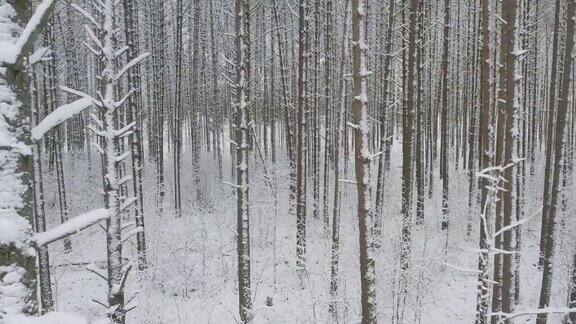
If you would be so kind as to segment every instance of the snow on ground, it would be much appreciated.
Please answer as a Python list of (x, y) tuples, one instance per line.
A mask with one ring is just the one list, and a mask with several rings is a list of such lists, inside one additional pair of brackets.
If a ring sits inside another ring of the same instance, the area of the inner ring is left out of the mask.
[[(188, 160), (183, 160), (183, 216), (175, 219), (171, 206), (171, 160), (166, 162), (167, 191), (164, 212), (157, 215), (154, 203), (154, 163), (147, 161), (145, 187), (146, 228), (149, 268), (142, 272), (132, 271), (127, 290), (128, 299), (136, 293), (137, 308), (128, 314), (129, 323), (236, 323), (238, 319), (236, 282), (235, 203), (231, 188), (220, 182), (212, 153), (203, 153), (201, 185), (207, 190), (207, 208), (201, 208), (195, 203), (196, 193)], [(387, 178), (382, 248), (377, 252), (377, 287), (379, 318), (382, 323), (473, 323), (476, 297), (476, 275), (456, 268), (476, 269), (477, 255), (465, 250), (477, 247), (477, 218), (473, 218), (474, 224), (471, 238), (466, 237), (468, 218), (466, 173), (462, 170), (451, 169), (450, 208), (450, 231), (448, 249), (444, 249), (446, 235), (440, 229), (441, 214), (440, 191), (436, 190), (432, 199), (426, 199), (425, 211), (426, 223), (414, 230), (413, 259), (404, 307), (400, 307), (398, 280), (399, 267), (398, 242), (400, 231), (401, 146), (395, 142), (390, 174)], [(321, 219), (314, 219), (310, 210), (308, 220), (307, 269), (302, 290), (295, 272), (295, 219), (288, 217), (288, 170), (283, 163), (277, 170), (280, 186), (278, 216), (275, 221), (273, 198), (264, 180), (259, 161), (252, 161), (251, 197), (252, 287), (256, 323), (329, 323), (330, 241), (323, 234)], [(85, 268), (90, 264), (105, 269), (105, 241), (102, 229), (94, 226), (72, 237), (73, 251), (65, 255), (62, 243), (54, 243), (50, 250), (57, 310), (82, 314), (93, 320), (103, 317), (104, 309), (92, 300), (106, 301), (106, 283)], [(351, 184), (343, 184), (341, 243), (341, 311), (347, 323), (360, 323), (360, 297), (357, 223), (354, 212), (355, 193)], [(66, 161), (67, 187), (71, 215), (77, 215), (102, 206), (98, 157), (93, 156), (90, 171), (83, 155)], [(521, 303), (517, 309), (533, 309), (537, 306), (541, 274), (537, 269), (537, 260), (540, 218), (537, 214), (524, 226), (521, 270)], [(557, 248), (554, 286), (551, 306), (564, 306), (568, 274), (573, 248), (573, 236), (561, 231)], [(535, 177), (529, 177), (527, 185), (527, 215), (535, 214), (540, 207), (542, 175), (538, 166)], [(56, 186), (52, 172), (46, 179), (47, 184), (48, 213), (53, 227), (59, 220)], [(224, 154), (224, 181), (230, 181), (230, 163), (228, 155)], [(134, 243), (126, 244), (125, 258), (135, 260)], [(533, 317), (519, 317), (517, 323), (534, 321)], [(575, 209), (572, 202), (568, 200), (568, 214)], [(353, 163), (349, 163), (348, 178), (352, 176)], [(550, 318), (559, 323), (561, 316), (555, 315)], [(271, 298), (273, 306), (266, 305)]]

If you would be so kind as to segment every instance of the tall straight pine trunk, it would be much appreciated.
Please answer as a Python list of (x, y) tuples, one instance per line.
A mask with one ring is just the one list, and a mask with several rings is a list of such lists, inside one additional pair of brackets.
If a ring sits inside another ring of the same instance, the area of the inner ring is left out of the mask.
[[(517, 0), (503, 0), (502, 5), (502, 17), (505, 23), (501, 23), (500, 67), (500, 86), (498, 98), (498, 141), (504, 144), (498, 146), (497, 158), (502, 168), (500, 187), (504, 189), (500, 193), (500, 201), (502, 205), (497, 211), (501, 216), (497, 215), (496, 219), (500, 218), (502, 227), (509, 227), (512, 223), (514, 167), (512, 167), (515, 162), (513, 158), (515, 144), (516, 106), (516, 83), (520, 80), (516, 80), (516, 70), (519, 53), (516, 49), (517, 43), (516, 38)], [(514, 271), (512, 254), (504, 253), (501, 257), (502, 262), (500, 287), (501, 291), (501, 308), (503, 313), (512, 313), (515, 305), (514, 299), (513, 280)], [(514, 251), (513, 230), (506, 230), (502, 235), (502, 249), (506, 251)], [(495, 260), (495, 271), (498, 271), (496, 264)]]
[[(489, 167), (491, 162), (490, 123), (490, 118), (491, 102), (490, 97), (491, 93), (490, 80), (490, 63), (489, 59), (490, 55), (489, 0), (481, 0), (481, 47), (479, 59), (480, 67), (480, 110), (479, 141), (479, 168), (483, 170)], [(479, 254), (478, 265), (478, 283), (476, 317), (476, 324), (486, 324), (488, 321), (488, 312), (491, 292), (489, 255), (486, 251)], [(484, 177), (479, 178), (479, 188), (481, 188), (480, 211), (479, 249), (483, 251), (487, 250), (488, 246), (487, 238), (488, 234), (486, 230), (491, 221), (489, 218), (489, 207), (487, 203), (488, 197), (488, 188), (490, 181)]]
[(547, 113), (546, 152), (546, 160), (544, 176), (543, 203), (541, 220), (540, 253), (539, 266), (542, 267), (546, 261), (545, 259), (546, 251), (546, 241), (549, 236), (547, 232), (549, 225), (548, 221), (551, 202), (551, 192), (550, 188), (552, 184), (553, 180), (552, 162), (554, 149), (554, 127), (556, 116), (557, 90), (559, 46), (559, 34), (561, 4), (560, 0), (555, 0), (555, 6), (553, 34), (551, 71), (549, 85)]
[[(552, 266), (554, 253), (555, 235), (554, 237), (556, 212), (559, 199), (560, 172), (562, 168), (564, 149), (564, 138), (569, 98), (569, 93), (571, 88), (572, 78), (573, 55), (574, 43), (576, 11), (576, 0), (567, 0), (567, 7), (566, 14), (567, 18), (565, 47), (564, 49), (562, 79), (561, 87), (558, 99), (557, 120), (553, 134), (555, 143), (554, 147), (552, 181), (550, 188), (550, 204), (545, 226), (541, 232), (546, 234), (544, 252), (544, 258), (542, 280), (539, 304), (539, 308), (544, 308), (549, 306), (552, 282), (553, 270)], [(539, 314), (537, 318), (537, 324), (545, 324), (547, 321), (547, 314)]]
[(249, 219), (250, 211), (249, 188), (249, 166), (250, 138), (249, 111), (251, 102), (249, 85), (250, 79), (250, 0), (236, 0), (235, 4), (236, 64), (235, 96), (234, 100), (235, 118), (234, 126), (236, 147), (235, 160), (236, 171), (237, 227), (238, 285), (240, 319), (244, 323), (250, 322), (252, 316), (250, 250)]
[(367, 46), (365, 38), (365, 32), (361, 26), (365, 17), (364, 0), (352, 0), (352, 43), (353, 65), (353, 95), (352, 110), (353, 114), (355, 171), (357, 194), (357, 213), (359, 228), (360, 267), (362, 318), (362, 323), (377, 323), (375, 275), (375, 263), (373, 251), (372, 230), (372, 223), (373, 213), (371, 199), (370, 164), (374, 157), (369, 153), (369, 133), (368, 104), (366, 80), (370, 73), (367, 69), (366, 62), (366, 54)]
[[(30, 76), (26, 67), (28, 58), (31, 52), (32, 42), (27, 42), (23, 47), (21, 53), (11, 61), (0, 60), (0, 98), (0, 116), (5, 122), (0, 125), (0, 132), (13, 137), (12, 143), (0, 147), (2, 166), (0, 173), (3, 180), (3, 198), (0, 202), (0, 227), (12, 229), (11, 237), (0, 237), (0, 298), (0, 321), (7, 315), (23, 314), (33, 316), (37, 314), (37, 283), (36, 254), (30, 253), (32, 229), (31, 224), (34, 220), (34, 194), (32, 183), (34, 177), (33, 160), (30, 151), (31, 144), (30, 123), (31, 119)], [(1, 0), (0, 4), (4, 10), (0, 10), (0, 33), (6, 43), (15, 44), (30, 17), (30, 8), (27, 2)]]
[(297, 241), (296, 248), (297, 266), (300, 277), (306, 266), (306, 215), (307, 211), (306, 196), (306, 181), (305, 174), (306, 164), (305, 160), (306, 156), (306, 147), (305, 134), (306, 130), (307, 86), (308, 83), (306, 70), (307, 60), (307, 43), (306, 45), (308, 23), (307, 22), (307, 12), (308, 0), (300, 0), (299, 7), (299, 26), (298, 49), (298, 105), (297, 114), (296, 165), (296, 233)]

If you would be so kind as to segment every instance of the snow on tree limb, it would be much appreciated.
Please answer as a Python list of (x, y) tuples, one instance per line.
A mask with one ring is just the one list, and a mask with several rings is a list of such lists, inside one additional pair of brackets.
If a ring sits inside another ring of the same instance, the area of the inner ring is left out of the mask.
[(32, 66), (33, 65), (41, 61), (46, 60), (48, 59), (50, 54), (51, 54), (51, 50), (47, 47), (39, 47), (33, 54), (29, 56), (29, 62)]
[(149, 56), (149, 54), (150, 53), (146, 52), (135, 58), (129, 62), (119, 71), (117, 75), (117, 79), (118, 79), (126, 72), (131, 68), (138, 64), (143, 60)]
[(36, 244), (41, 245), (47, 244), (53, 242), (70, 235), (78, 232), (100, 221), (109, 217), (110, 213), (108, 209), (104, 208), (93, 210), (74, 218), (45, 232), (37, 233), (34, 237)]
[(100, 29), (101, 27), (101, 26), (95, 19), (92, 15), (77, 5), (75, 4), (71, 4), (72, 8), (76, 9), (79, 13), (80, 13), (92, 23), (93, 23), (96, 28)]
[(76, 95), (84, 98), (88, 98), (97, 106), (102, 106), (102, 102), (98, 100), (86, 93), (81, 91), (69, 88), (65, 86), (60, 86), (60, 89), (68, 93)]
[(45, 0), (38, 5), (36, 10), (23, 30), (15, 44), (12, 44), (4, 42), (1, 43), (0, 61), (10, 64), (15, 64), (21, 55), (22, 50), (32, 39), (32, 35), (47, 17), (50, 12), (52, 7), (54, 4), (54, 0)]
[(500, 235), (505, 232), (523, 224), (531, 219), (531, 217), (529, 218), (527, 218), (512, 222), (510, 225), (506, 226), (503, 227), (494, 234), (494, 237)]
[(517, 317), (524, 316), (529, 316), (541, 314), (563, 314), (572, 313), (576, 312), (576, 308), (559, 307), (548, 307), (546, 308), (542, 308), (530, 310), (531, 309), (516, 312), (512, 313), (498, 312), (492, 313), (492, 315), (501, 317), (501, 320), (497, 323), (503, 323), (507, 320)]
[(48, 131), (76, 115), (92, 105), (92, 99), (84, 97), (73, 102), (59, 107), (43, 119), (37, 126), (32, 129), (32, 138), (35, 140), (40, 140)]

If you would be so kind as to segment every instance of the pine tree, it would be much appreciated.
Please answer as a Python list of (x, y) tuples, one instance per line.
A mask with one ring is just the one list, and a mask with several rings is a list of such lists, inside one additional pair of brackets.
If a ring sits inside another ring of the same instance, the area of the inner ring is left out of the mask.
[(251, 284), (249, 218), (250, 214), (249, 185), (249, 157), (250, 147), (249, 116), (251, 100), (250, 89), (250, 2), (246, 0), (235, 0), (236, 59), (235, 102), (234, 100), (235, 118), (234, 126), (236, 151), (235, 158), (236, 173), (237, 225), (238, 284), (240, 320), (244, 323), (250, 322), (253, 315), (251, 293)]
[(354, 118), (354, 148), (356, 184), (357, 194), (357, 213), (359, 228), (360, 267), (362, 318), (362, 323), (377, 323), (375, 273), (375, 263), (373, 251), (372, 226), (373, 211), (371, 201), (370, 163), (375, 158), (369, 152), (369, 125), (368, 116), (367, 79), (370, 74), (366, 65), (366, 54), (367, 46), (365, 36), (365, 30), (361, 27), (366, 14), (363, 0), (352, 0), (352, 44), (353, 62), (352, 66), (353, 82), (353, 96), (352, 110)]

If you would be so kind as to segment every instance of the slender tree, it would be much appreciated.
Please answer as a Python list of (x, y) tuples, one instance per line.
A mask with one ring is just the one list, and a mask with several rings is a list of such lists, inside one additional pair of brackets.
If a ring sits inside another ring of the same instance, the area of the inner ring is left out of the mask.
[(306, 267), (306, 211), (307, 207), (306, 200), (306, 187), (305, 170), (306, 144), (305, 140), (307, 97), (308, 76), (306, 72), (307, 56), (307, 32), (308, 34), (307, 12), (308, 0), (300, 0), (299, 5), (299, 25), (298, 48), (298, 99), (297, 120), (296, 161), (296, 233), (297, 241), (296, 243), (297, 267), (301, 277)]
[[(562, 67), (562, 77), (557, 110), (557, 121), (553, 134), (555, 143), (554, 148), (552, 178), (552, 182), (550, 188), (550, 201), (545, 228), (542, 232), (546, 234), (544, 254), (544, 260), (539, 304), (539, 308), (544, 308), (549, 306), (552, 281), (553, 269), (552, 265), (555, 245), (555, 221), (559, 198), (560, 171), (562, 167), (564, 150), (565, 145), (564, 138), (567, 115), (569, 94), (572, 81), (573, 55), (576, 18), (576, 1), (572, 0), (567, 0), (566, 13), (566, 36)], [(538, 324), (543, 324), (547, 322), (547, 313), (538, 314), (537, 321)]]
[[(333, 151), (334, 157), (334, 191), (332, 215), (331, 275), (330, 288), (330, 294), (331, 298), (329, 306), (329, 310), (333, 319), (337, 322), (339, 318), (338, 306), (339, 296), (340, 247), (340, 215), (341, 203), (340, 176), (341, 172), (340, 159), (342, 153), (340, 149), (341, 145), (341, 137), (344, 130), (344, 116), (346, 112), (347, 85), (344, 76), (345, 61), (348, 46), (344, 45), (341, 50), (339, 83), (339, 108), (335, 115), (335, 122), (334, 147)], [(345, 12), (344, 17), (345, 22), (342, 35), (343, 43), (347, 45), (348, 33), (348, 22), (350, 0), (346, 0), (344, 8)]]
[[(489, 21), (490, 17), (489, 8), (489, 0), (481, 0), (481, 52), (479, 57), (480, 63), (480, 110), (479, 141), (479, 160), (480, 169), (484, 170), (490, 166), (491, 160), (490, 125), (491, 90), (490, 83), (490, 36)], [(489, 309), (491, 285), (488, 270), (490, 266), (488, 252), (481, 252), (479, 255), (478, 266), (479, 273), (478, 278), (478, 290), (477, 297), (476, 324), (484, 324), (488, 322), (488, 313)], [(481, 188), (480, 210), (479, 243), (479, 247), (481, 251), (488, 250), (487, 234), (486, 230), (491, 221), (489, 217), (490, 213), (487, 202), (489, 186), (489, 180), (485, 177), (480, 177), (479, 182), (479, 188)]]
[(444, 0), (444, 7), (443, 41), (443, 51), (441, 72), (442, 74), (442, 88), (440, 104), (441, 104), (440, 122), (441, 126), (440, 136), (441, 140), (441, 146), (440, 177), (442, 180), (442, 229), (448, 232), (449, 220), (449, 207), (448, 203), (449, 195), (449, 155), (448, 144), (449, 136), (448, 132), (449, 104), (448, 96), (449, 86), (449, 49), (450, 43), (449, 39), (450, 9), (450, 0)]
[(183, 19), (183, 9), (182, 0), (177, 0), (176, 5), (176, 24), (175, 29), (176, 41), (175, 48), (176, 54), (175, 71), (176, 77), (175, 84), (174, 120), (173, 126), (174, 128), (174, 147), (173, 151), (174, 169), (174, 207), (177, 218), (181, 216), (182, 203), (181, 192), (181, 159), (182, 143), (181, 139), (182, 135), (182, 80), (183, 43), (182, 39)]
[[(391, 69), (393, 40), (395, 16), (395, 1), (389, 1), (388, 19), (388, 23), (386, 35), (386, 41), (383, 68), (383, 93), (384, 97), (382, 101), (383, 105), (380, 112), (381, 116), (380, 121), (380, 150), (383, 151), (390, 140), (388, 137), (389, 134), (386, 130), (387, 121), (386, 118), (388, 109), (390, 93), (390, 79)], [(387, 166), (386, 167), (387, 154), (381, 154), (379, 158), (378, 167), (378, 175), (376, 189), (375, 222), (374, 221), (375, 233), (375, 239), (379, 240), (382, 228), (382, 211), (384, 191), (384, 178)]]
[(235, 163), (236, 167), (237, 230), (238, 282), (240, 319), (244, 323), (250, 322), (252, 315), (251, 283), (249, 219), (250, 211), (249, 188), (249, 177), (250, 127), (249, 123), (250, 119), (249, 115), (251, 101), (250, 90), (250, 0), (235, 0), (235, 7), (236, 58), (235, 60), (236, 72), (234, 105), (235, 113), (235, 120), (234, 124), (235, 130), (236, 159)]
[[(357, 197), (357, 213), (359, 228), (359, 239), (360, 263), (362, 319), (362, 323), (377, 323), (376, 302), (375, 271), (375, 261), (373, 255), (372, 226), (373, 211), (371, 201), (370, 164), (375, 157), (369, 153), (369, 127), (368, 112), (367, 79), (370, 74), (366, 65), (366, 52), (368, 48), (365, 37), (365, 31), (362, 26), (366, 14), (363, 0), (352, 0), (352, 46), (353, 62), (352, 66), (353, 82), (353, 93), (352, 110), (354, 117), (354, 148)], [(415, 4), (417, 0), (413, 0), (411, 4)]]
[[(500, 65), (500, 86), (498, 94), (498, 128), (497, 132), (498, 142), (503, 144), (497, 147), (496, 157), (504, 171), (501, 176), (501, 195), (500, 199), (502, 206), (496, 212), (502, 214), (495, 217), (501, 219), (502, 227), (508, 227), (512, 225), (513, 193), (513, 172), (515, 139), (516, 113), (517, 104), (516, 91), (516, 85), (519, 80), (516, 79), (516, 70), (518, 58), (521, 54), (517, 49), (516, 23), (518, 6), (516, 0), (504, 0), (502, 4), (502, 17), (504, 22), (501, 26)], [(503, 313), (512, 313), (514, 309), (513, 270), (512, 253), (504, 253), (502, 257), (501, 288), (501, 305)], [(514, 251), (513, 231), (507, 230), (503, 234), (502, 247), (504, 251)], [(498, 275), (495, 260), (495, 280)], [(497, 223), (496, 230), (500, 230)]]
[(550, 235), (545, 231), (549, 228), (548, 223), (551, 200), (551, 192), (550, 187), (553, 181), (552, 161), (554, 149), (554, 122), (556, 117), (558, 69), (559, 45), (559, 33), (561, 4), (560, 0), (555, 0), (554, 23), (552, 37), (551, 70), (550, 75), (548, 95), (549, 99), (547, 108), (546, 147), (546, 157), (543, 196), (543, 202), (541, 222), (540, 247), (540, 253), (539, 266), (542, 267), (545, 261), (544, 258), (546, 246), (546, 240)]
[[(137, 200), (134, 206), (134, 213), (135, 223), (138, 228), (144, 228), (144, 212), (143, 167), (142, 118), (143, 107), (142, 96), (141, 67), (137, 65), (127, 71), (127, 78), (130, 89), (134, 91), (134, 95), (130, 96), (126, 104), (127, 112), (127, 123), (134, 123), (133, 133), (130, 137), (131, 161), (133, 192)], [(131, 0), (123, 0), (126, 45), (128, 46), (127, 53), (127, 61), (130, 62), (138, 57), (139, 45), (137, 30), (139, 25), (138, 20), (138, 10), (135, 2)], [(145, 232), (143, 230), (136, 234), (138, 257), (138, 265), (141, 270), (147, 266)]]

